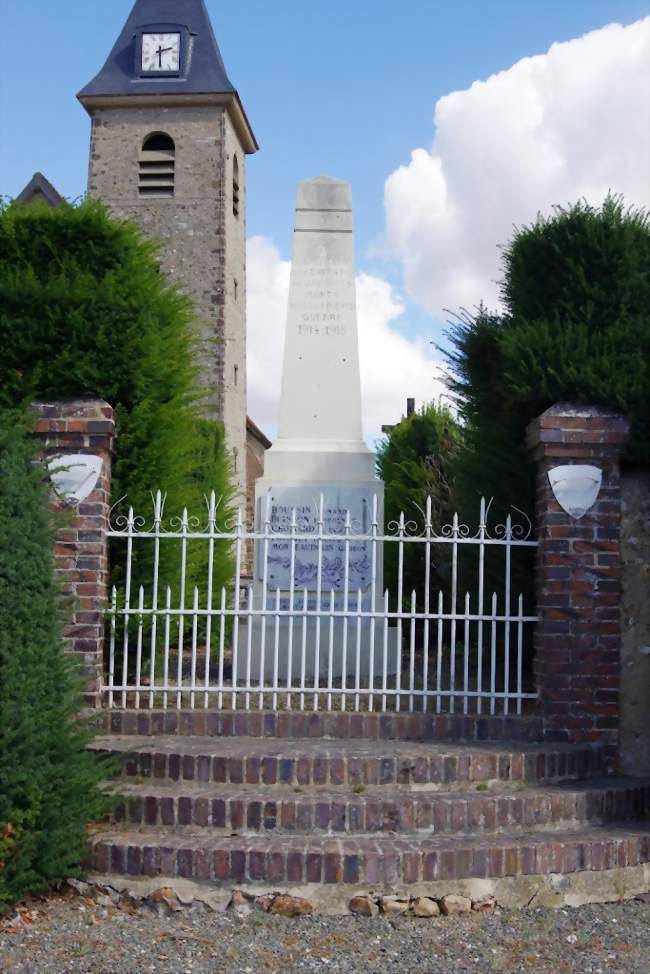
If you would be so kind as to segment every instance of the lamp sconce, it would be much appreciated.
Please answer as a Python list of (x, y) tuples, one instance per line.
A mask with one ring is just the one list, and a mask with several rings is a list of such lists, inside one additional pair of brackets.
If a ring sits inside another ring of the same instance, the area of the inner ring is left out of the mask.
[(102, 468), (102, 458), (92, 455), (67, 455), (51, 457), (47, 464), (49, 475), (55, 492), (60, 499), (73, 506), (79, 504), (91, 494), (97, 484)]
[(559, 466), (549, 469), (548, 476), (554, 496), (564, 511), (576, 519), (583, 517), (596, 501), (602, 484), (602, 470), (596, 466), (590, 465), (577, 464)]

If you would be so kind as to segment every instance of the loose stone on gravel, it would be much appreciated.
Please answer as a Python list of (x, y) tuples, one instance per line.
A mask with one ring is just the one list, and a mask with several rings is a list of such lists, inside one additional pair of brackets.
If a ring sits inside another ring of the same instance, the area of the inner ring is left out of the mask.
[(373, 917), (378, 914), (379, 909), (375, 902), (368, 896), (355, 896), (350, 900), (349, 907), (350, 913), (357, 916), (368, 917)]
[(472, 909), (472, 900), (466, 897), (453, 894), (450, 894), (443, 897), (440, 902), (440, 908), (443, 915), (448, 916), (459, 913), (469, 913)]
[(102, 907), (90, 898), (67, 893), (22, 905), (13, 913), (21, 921), (0, 920), (0, 971), (4, 974), (314, 974), (325, 971), (340, 974), (466, 974), (647, 974), (650, 969), (650, 904), (636, 901), (551, 910), (531, 907), (519, 911), (471, 912), (424, 921), (410, 915), (358, 916), (333, 917), (311, 914), (292, 920), (256, 908), (248, 915), (187, 909), (157, 914), (144, 901), (136, 914), (126, 913), (116, 905)]
[(412, 903), (411, 907), (415, 916), (421, 918), (427, 918), (439, 916), (441, 911), (439, 905), (434, 899), (427, 897), (417, 897)]
[(234, 890), (226, 909), (241, 915), (246, 915), (256, 910), (288, 918), (294, 918), (307, 915), (314, 911), (314, 906), (310, 901), (304, 898), (287, 894), (277, 893), (256, 896), (240, 890)]
[(170, 912), (177, 912), (182, 911), (182, 906), (174, 890), (166, 886), (155, 891), (150, 895), (149, 900), (155, 904), (161, 904), (167, 908)]
[(279, 894), (273, 898), (268, 911), (273, 914), (289, 918), (307, 915), (313, 912), (314, 907), (307, 899), (295, 896)]
[(489, 896), (481, 900), (472, 902), (472, 910), (476, 912), (485, 913), (493, 913), (497, 906), (496, 900), (494, 896)]
[(382, 896), (379, 904), (382, 913), (392, 915), (402, 915), (409, 909), (410, 903), (409, 899), (400, 898), (393, 896)]
[(93, 887), (88, 883), (74, 878), (69, 878), (65, 883), (65, 887), (73, 893), (77, 895), (86, 897), (90, 896), (94, 891)]
[(228, 904), (227, 909), (245, 915), (253, 911), (253, 899), (242, 891), (238, 890), (234, 890)]

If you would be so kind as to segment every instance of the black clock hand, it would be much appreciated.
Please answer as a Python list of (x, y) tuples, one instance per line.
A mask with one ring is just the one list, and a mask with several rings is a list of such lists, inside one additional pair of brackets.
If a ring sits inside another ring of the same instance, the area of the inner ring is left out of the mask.
[(173, 50), (173, 47), (162, 48), (160, 45), (159, 47), (155, 52), (159, 59), (159, 69), (162, 68), (162, 54)]

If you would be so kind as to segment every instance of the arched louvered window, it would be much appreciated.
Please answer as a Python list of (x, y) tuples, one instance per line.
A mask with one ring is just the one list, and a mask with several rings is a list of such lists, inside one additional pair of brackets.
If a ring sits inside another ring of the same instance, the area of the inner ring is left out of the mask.
[(173, 197), (174, 193), (175, 169), (175, 144), (173, 139), (165, 133), (154, 133), (144, 140), (139, 156), (139, 196)]
[(239, 217), (240, 201), (240, 189), (239, 166), (237, 156), (234, 156), (233, 161), (233, 185), (232, 189), (233, 203), (233, 213), (235, 217)]

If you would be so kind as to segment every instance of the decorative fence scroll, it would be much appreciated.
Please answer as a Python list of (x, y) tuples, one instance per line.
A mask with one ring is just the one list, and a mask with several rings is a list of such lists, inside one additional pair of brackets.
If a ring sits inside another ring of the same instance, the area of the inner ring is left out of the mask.
[[(376, 495), (359, 517), (328, 515), (327, 497), (319, 496), (310, 510), (272, 511), (268, 505), (259, 530), (248, 529), (239, 511), (229, 523), (218, 525), (218, 500), (211, 494), (203, 520), (184, 511), (178, 519), (165, 519), (163, 495), (156, 493), (150, 521), (130, 509), (115, 513), (109, 534), (124, 582), (113, 590), (108, 616), (105, 698), (110, 707), (257, 709), (335, 709), (449, 713), (522, 713), (526, 702), (536, 697), (528, 685), (534, 616), (525, 610), (523, 594), (512, 593), (513, 561), (536, 547), (529, 520), (520, 511), (500, 525), (489, 526), (489, 504), (481, 502), (476, 531), (454, 519), (437, 529), (432, 522), (431, 501), (411, 519), (403, 514), (383, 532)], [(215, 589), (213, 571), (216, 545), (230, 545), (235, 568), (231, 587)], [(187, 584), (187, 548), (199, 544), (207, 547), (205, 583), (190, 590)], [(174, 584), (160, 585), (159, 570), (162, 546), (175, 545), (179, 574)], [(152, 568), (150, 583), (132, 591), (132, 565), (143, 545)], [(417, 549), (422, 567), (420, 582), (413, 591), (404, 591), (404, 565)], [(382, 582), (383, 555), (388, 545), (397, 547), (396, 573), (384, 589)], [(245, 573), (251, 545), (255, 551), (252, 575)]]

